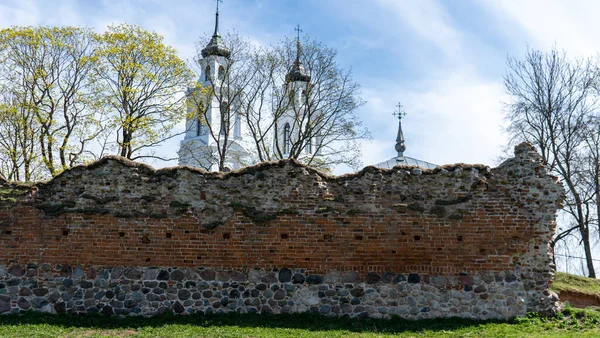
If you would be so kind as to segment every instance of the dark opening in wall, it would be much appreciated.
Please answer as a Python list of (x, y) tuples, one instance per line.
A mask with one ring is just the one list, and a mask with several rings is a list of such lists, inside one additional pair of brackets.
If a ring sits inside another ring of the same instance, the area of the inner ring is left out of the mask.
[(147, 259), (144, 261), (149, 262), (152, 260), (150, 258), (145, 258)]
[(172, 238), (172, 233), (166, 233), (166, 238)]
[(197, 255), (196, 259), (200, 260), (201, 259), (203, 258), (199, 255)]
[(64, 236), (68, 236), (69, 234), (69, 229), (63, 229), (62, 231), (62, 235)]
[(185, 230), (184, 232), (185, 234), (189, 234), (191, 232), (189, 230)]
[(119, 232), (119, 237), (125, 237), (125, 232)]
[(288, 239), (288, 234), (281, 234), (281, 239)]
[(416, 241), (420, 241), (421, 237), (422, 236), (416, 235), (414, 237), (415, 242)]
[(231, 237), (230, 233), (224, 233), (223, 235), (223, 239), (230, 239)]
[(363, 236), (359, 235), (357, 235), (353, 238), (356, 240), (363, 240)]
[(458, 236), (457, 237), (457, 241), (460, 241), (458, 242), (463, 241), (463, 237), (464, 236), (460, 235)]
[(270, 251), (269, 249), (270, 253), (274, 253), (277, 251), (274, 249), (270, 249)]
[(484, 248), (480, 248), (479, 252), (482, 254), (484, 254), (486, 251), (486, 249)]
[(12, 233), (12, 231), (8, 230), (6, 230), (2, 232), (2, 234), (9, 235), (13, 234)]
[(392, 254), (396, 254), (396, 251), (394, 250), (391, 251)]

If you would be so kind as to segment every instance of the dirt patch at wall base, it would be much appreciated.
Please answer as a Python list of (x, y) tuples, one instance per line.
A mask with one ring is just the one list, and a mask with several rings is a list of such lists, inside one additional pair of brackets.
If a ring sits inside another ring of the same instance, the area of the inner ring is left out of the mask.
[(600, 296), (587, 294), (575, 291), (562, 291), (559, 293), (559, 297), (562, 302), (568, 302), (572, 306), (578, 308), (584, 308), (592, 306), (600, 307)]

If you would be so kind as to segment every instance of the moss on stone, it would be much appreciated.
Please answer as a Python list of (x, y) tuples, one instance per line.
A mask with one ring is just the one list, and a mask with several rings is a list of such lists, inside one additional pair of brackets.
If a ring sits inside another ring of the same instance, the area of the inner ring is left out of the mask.
[(255, 207), (251, 206), (244, 205), (238, 202), (233, 202), (229, 205), (235, 210), (242, 211), (242, 214), (256, 224), (264, 224), (277, 218), (277, 214), (270, 214), (257, 210)]
[(168, 205), (172, 208), (183, 209), (185, 208), (186, 209), (190, 207), (191, 205), (191, 204), (183, 202), (180, 202), (176, 200), (174, 200)]
[(422, 203), (415, 202), (407, 205), (407, 208), (414, 211), (423, 212), (425, 211), (425, 208)]

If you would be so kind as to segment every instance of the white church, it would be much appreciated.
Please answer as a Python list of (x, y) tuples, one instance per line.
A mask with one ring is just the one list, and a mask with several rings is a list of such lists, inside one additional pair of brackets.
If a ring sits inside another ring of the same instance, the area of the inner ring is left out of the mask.
[[(202, 70), (198, 82), (199, 86), (188, 90), (186, 95), (188, 114), (184, 139), (180, 142), (179, 159), (179, 165), (199, 167), (209, 171), (218, 171), (219, 149), (223, 149), (224, 143), (228, 144), (224, 163), (227, 170), (235, 170), (254, 163), (249, 151), (254, 146), (243, 122), (240, 112), (240, 107), (244, 99), (242, 92), (227, 89), (227, 68), (230, 64), (231, 51), (227, 48), (219, 33), (219, 14), (217, 8), (214, 34), (205, 48), (201, 50), (202, 57), (200, 64)], [(286, 77), (285, 89), (289, 98), (288, 107), (275, 123), (276, 134), (273, 140), (273, 147), (282, 149), (284, 158), (289, 154), (293, 138), (298, 138), (299, 128), (295, 128), (298, 123), (298, 109), (303, 109), (304, 96), (311, 79), (300, 61), (300, 43), (298, 38), (296, 58)], [(309, 140), (302, 151), (309, 153), (313, 152), (312, 144), (319, 140)], [(209, 88), (224, 95), (203, 94), (200, 88)], [(194, 111), (200, 109), (205, 112), (203, 121), (195, 116)], [(235, 97), (228, 101), (228, 92), (236, 92)], [(232, 115), (234, 120), (230, 122)]]
[[(219, 95), (221, 103), (216, 95), (203, 93), (200, 88), (211, 88), (214, 92), (229, 93), (226, 78), (230, 64), (231, 51), (226, 46), (219, 33), (219, 14), (217, 6), (214, 34), (206, 47), (201, 51), (202, 57), (200, 61), (201, 72), (197, 88), (189, 89), (186, 95), (188, 114), (184, 139), (180, 142), (179, 157), (179, 165), (198, 167), (208, 171), (218, 171), (219, 152), (226, 142), (225, 170), (235, 170), (255, 163), (249, 150), (254, 146), (240, 113), (243, 100), (243, 93), (229, 100), (227, 95)], [(311, 80), (300, 59), (301, 50), (300, 41), (298, 36), (295, 60), (286, 76), (284, 87), (289, 98), (288, 107), (275, 123), (276, 134), (273, 138), (273, 148), (281, 149), (285, 158), (291, 150), (291, 140), (299, 138), (298, 117), (303, 108), (304, 96)], [(411, 165), (426, 169), (436, 167), (437, 165), (410, 157), (404, 155), (405, 145), (401, 121), (403, 113), (400, 109), (397, 115), (399, 121), (396, 145), (397, 156), (374, 166), (381, 168), (391, 168), (397, 165)], [(309, 140), (301, 151), (311, 154), (315, 151), (320, 155), (319, 151), (312, 145), (320, 143), (317, 135), (314, 140)], [(206, 112), (202, 120), (193, 113), (199, 109)]]

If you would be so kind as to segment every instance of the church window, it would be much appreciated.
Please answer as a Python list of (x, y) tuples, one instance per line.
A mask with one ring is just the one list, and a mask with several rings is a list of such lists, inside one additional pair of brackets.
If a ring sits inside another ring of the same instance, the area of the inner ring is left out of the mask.
[(290, 127), (289, 123), (286, 123), (284, 127), (283, 138), (283, 152), (284, 154), (288, 154), (290, 150), (291, 141), (290, 138)]
[(312, 152), (312, 140), (310, 137), (307, 141), (306, 148), (306, 152), (309, 154), (313, 153)]
[(205, 81), (209, 81), (210, 79), (210, 73), (211, 69), (209, 65), (207, 65), (205, 69)]
[(234, 137), (241, 137), (241, 117), (239, 113), (236, 113), (235, 115), (234, 128)]
[(224, 80), (225, 74), (225, 70), (223, 66), (219, 66), (218, 71), (218, 79), (220, 80)]

